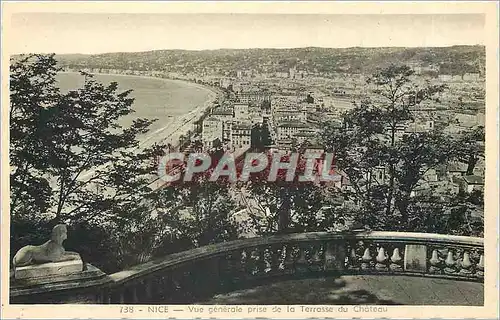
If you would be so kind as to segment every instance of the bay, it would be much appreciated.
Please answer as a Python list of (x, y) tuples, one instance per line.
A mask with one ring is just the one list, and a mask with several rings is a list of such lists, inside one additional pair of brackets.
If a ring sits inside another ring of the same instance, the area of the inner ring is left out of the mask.
[[(128, 127), (135, 118), (158, 119), (150, 127), (149, 133), (138, 138), (143, 142), (147, 140), (162, 141), (167, 138), (171, 140), (173, 134), (187, 131), (190, 127), (187, 121), (195, 113), (203, 110), (205, 106), (212, 102), (215, 96), (214, 92), (207, 88), (199, 85), (183, 81), (140, 76), (125, 75), (95, 74), (93, 79), (105, 85), (114, 82), (118, 83), (119, 92), (133, 90), (129, 96), (135, 99), (133, 106), (134, 113), (122, 118), (120, 122), (124, 127)], [(84, 85), (84, 76), (75, 72), (61, 72), (56, 77), (60, 91), (66, 92), (80, 88)]]

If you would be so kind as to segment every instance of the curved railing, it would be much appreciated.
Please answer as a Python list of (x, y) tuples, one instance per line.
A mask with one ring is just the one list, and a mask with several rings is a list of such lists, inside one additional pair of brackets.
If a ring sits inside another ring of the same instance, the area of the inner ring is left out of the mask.
[(185, 303), (202, 300), (220, 292), (232, 291), (247, 286), (272, 280), (271, 278), (315, 276), (330, 274), (398, 274), (448, 278), (482, 282), (484, 274), (484, 250), (482, 238), (419, 233), (379, 232), (363, 232), (361, 233), (304, 233), (272, 236), (247, 239), (206, 246), (187, 251), (176, 253), (163, 258), (154, 260), (111, 275), (111, 280), (100, 289), (96, 299), (97, 303)]

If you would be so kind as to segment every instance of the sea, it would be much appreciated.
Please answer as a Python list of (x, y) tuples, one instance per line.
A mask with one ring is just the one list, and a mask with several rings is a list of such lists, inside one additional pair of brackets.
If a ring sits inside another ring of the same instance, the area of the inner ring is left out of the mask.
[[(106, 85), (112, 82), (118, 82), (118, 92), (129, 90), (133, 90), (129, 96), (135, 99), (133, 106), (135, 112), (121, 119), (120, 124), (125, 127), (129, 127), (133, 120), (138, 118), (157, 119), (150, 127), (149, 133), (138, 138), (143, 140), (154, 133), (159, 132), (165, 133), (165, 128), (174, 127), (185, 116), (196, 109), (206, 104), (213, 96), (213, 92), (207, 88), (186, 82), (174, 80), (140, 76), (95, 74), (94, 79), (102, 84)], [(62, 72), (57, 75), (58, 86), (62, 92), (67, 92), (71, 90), (75, 90), (82, 87), (84, 83), (84, 77), (80, 73), (72, 72)]]

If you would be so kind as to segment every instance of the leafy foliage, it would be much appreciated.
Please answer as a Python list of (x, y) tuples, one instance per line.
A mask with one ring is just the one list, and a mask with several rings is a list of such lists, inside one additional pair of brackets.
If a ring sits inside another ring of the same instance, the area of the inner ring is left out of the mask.
[[(59, 91), (55, 77), (59, 69), (53, 55), (28, 55), (12, 61), (10, 82), (11, 92), (10, 122), (11, 126), (10, 156), (11, 174), (11, 250), (13, 254), (23, 245), (40, 243), (48, 238), (52, 226), (57, 223), (65, 223), (69, 225), (70, 238), (67, 243), (67, 248), (80, 252), (85, 259), (110, 272), (151, 259), (155, 255), (169, 253), (160, 251), (168, 247), (172, 248), (183, 239), (190, 240), (184, 248), (228, 239), (222, 229), (229, 225), (227, 215), (232, 209), (231, 203), (225, 199), (217, 201), (209, 197), (217, 194), (201, 188), (198, 195), (194, 194), (196, 187), (186, 191), (191, 196), (183, 197), (179, 192), (171, 194), (169, 199), (182, 199), (175, 208), (167, 207), (170, 216), (175, 216), (179, 207), (193, 207), (195, 223), (190, 219), (164, 219), (165, 215), (159, 215), (152, 212), (151, 206), (159, 195), (151, 189), (150, 183), (156, 173), (156, 159), (164, 153), (166, 146), (156, 145), (149, 148), (142, 147), (137, 139), (138, 135), (146, 132), (152, 121), (137, 118), (131, 126), (124, 128), (119, 119), (133, 112), (133, 99), (129, 97), (131, 91), (119, 92), (117, 82), (106, 85), (97, 82), (88, 73), (81, 73), (85, 80), (83, 87), (64, 94)], [(216, 218), (212, 219), (208, 212), (214, 212)]]
[(381, 66), (387, 66), (392, 62), (408, 63), (412, 62), (422, 66), (439, 65), (443, 74), (461, 75), (467, 72), (484, 72), (485, 60), (485, 51), (484, 46), (451, 46), (453, 47), (419, 48), (320, 48), (314, 47), (286, 49), (228, 49), (195, 51), (179, 50), (164, 50), (130, 53), (112, 53), (93, 55), (62, 55), (58, 57), (64, 66), (75, 68), (94, 68), (130, 70), (162, 70), (174, 72), (188, 72), (200, 71), (204, 68), (218, 69), (232, 77), (236, 76), (236, 70), (249, 69), (265, 72), (286, 72), (292, 67), (309, 72), (328, 72), (371, 73)]
[[(438, 129), (421, 132), (403, 131), (419, 118), (415, 107), (446, 89), (442, 86), (434, 86), (418, 87), (414, 86), (411, 79), (413, 72), (409, 67), (392, 65), (375, 73), (368, 82), (375, 85), (373, 100), (363, 100), (344, 115), (344, 126), (329, 125), (323, 132), (324, 143), (329, 151), (335, 154), (336, 163), (347, 179), (349, 184), (341, 191), (348, 201), (343, 207), (350, 209), (356, 221), (370, 228), (386, 230), (456, 233), (458, 228), (451, 226), (456, 218), (449, 214), (450, 209), (454, 214), (465, 212), (460, 201), (451, 206), (450, 198), (459, 199), (447, 188), (450, 184), (446, 182), (434, 189), (430, 187), (427, 176), (455, 159), (466, 159), (472, 168), (480, 154), (481, 129), (475, 129), (456, 139), (448, 136)], [(479, 234), (481, 230), (476, 223), (473, 230), (467, 230), (467, 234)], [(421, 194), (426, 190), (432, 190), (430, 194)]]
[[(290, 155), (277, 156), (267, 152), (268, 165), (264, 170), (250, 175), (248, 182), (242, 184), (244, 194), (248, 192), (247, 206), (249, 207), (250, 225), (258, 235), (263, 235), (277, 233), (304, 232), (334, 230), (336, 225), (342, 225), (344, 221), (341, 212), (334, 210), (338, 203), (338, 198), (335, 193), (335, 187), (329, 182), (322, 182), (318, 179), (307, 181), (301, 181), (300, 177), (305, 176), (307, 159), (303, 157), (303, 153), (298, 156), (296, 169), (291, 179), (287, 176), (289, 171), (281, 169), (277, 171), (276, 180), (268, 179), (271, 172), (271, 165), (273, 157), (280, 157), (280, 162), (288, 162), (293, 161)], [(314, 171), (319, 172), (318, 164), (325, 159), (317, 159)]]

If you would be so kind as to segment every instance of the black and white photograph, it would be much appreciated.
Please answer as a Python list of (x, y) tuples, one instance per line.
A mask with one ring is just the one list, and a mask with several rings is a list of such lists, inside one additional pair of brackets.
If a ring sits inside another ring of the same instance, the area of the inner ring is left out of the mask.
[(487, 218), (485, 196), (488, 176), (499, 174), (486, 163), (499, 155), (487, 152), (486, 135), (498, 143), (496, 129), (487, 134), (488, 117), (497, 117), (497, 101), (487, 99), (487, 76), (499, 71), (487, 69), (487, 25), (485, 13), (334, 13), (259, 13), (65, 12), (44, 10), (11, 13), (9, 20), (9, 52), (2, 82), (9, 82), (2, 109), (2, 167), (2, 183), (9, 187), (2, 195), (2, 232), (9, 234), (2, 260), (2, 281), (8, 277), (8, 305), (54, 305), (69, 304), (122, 305), (115, 317), (180, 316), (182, 311), (201, 316), (278, 317), (280, 312), (337, 317), (348, 311), (382, 316), (393, 306), (437, 306), (482, 307), (486, 306), (486, 261), (499, 253), (486, 250), (486, 239), (498, 237), (484, 229), (498, 224), (496, 211)]

